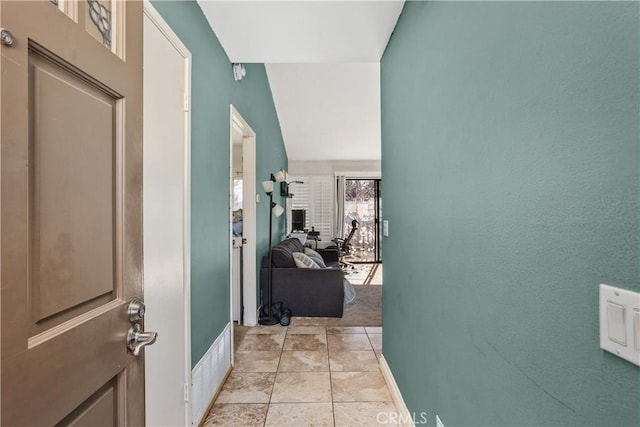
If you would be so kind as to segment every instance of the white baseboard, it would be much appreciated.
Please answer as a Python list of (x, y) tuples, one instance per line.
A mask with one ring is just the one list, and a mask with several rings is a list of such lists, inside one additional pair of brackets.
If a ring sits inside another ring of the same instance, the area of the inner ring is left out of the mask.
[(216, 392), (221, 385), (227, 373), (231, 366), (231, 324), (229, 323), (196, 365), (192, 371), (191, 407), (192, 413), (192, 425), (199, 425)]
[(387, 363), (383, 355), (381, 353), (379, 361), (380, 367), (384, 378), (390, 391), (392, 399), (398, 411), (399, 418), (402, 426), (411, 427), (415, 427), (412, 415), (409, 411), (406, 405), (399, 389), (388, 364)]

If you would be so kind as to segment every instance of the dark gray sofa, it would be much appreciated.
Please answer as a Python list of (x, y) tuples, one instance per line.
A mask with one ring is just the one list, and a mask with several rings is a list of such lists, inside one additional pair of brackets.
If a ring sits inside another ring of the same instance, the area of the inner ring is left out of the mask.
[[(293, 258), (293, 252), (303, 252), (304, 248), (300, 241), (296, 238), (291, 238), (283, 241), (272, 248), (272, 291), (272, 302), (283, 302), (283, 307), (291, 310), (293, 316), (330, 317), (342, 317), (344, 301), (343, 272), (339, 267), (338, 258), (338, 252), (334, 250), (317, 250), (323, 257), (324, 261), (328, 268), (324, 269), (317, 269), (297, 268)], [(264, 256), (262, 261), (261, 276), (262, 295), (266, 298), (268, 282), (268, 256)]]

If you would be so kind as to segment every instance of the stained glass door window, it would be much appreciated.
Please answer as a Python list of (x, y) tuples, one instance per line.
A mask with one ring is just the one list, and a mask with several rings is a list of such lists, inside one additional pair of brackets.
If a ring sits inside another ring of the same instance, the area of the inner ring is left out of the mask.
[(113, 0), (86, 0), (87, 2), (85, 22), (85, 26), (88, 32), (110, 50), (112, 50), (113, 20)]

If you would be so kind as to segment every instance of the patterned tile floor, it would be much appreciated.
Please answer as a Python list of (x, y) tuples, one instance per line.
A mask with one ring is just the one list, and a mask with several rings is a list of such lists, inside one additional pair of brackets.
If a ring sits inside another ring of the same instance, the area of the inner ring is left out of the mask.
[(383, 425), (390, 426), (388, 414), (397, 412), (378, 364), (382, 346), (382, 327), (371, 327), (277, 326), (234, 327), (235, 351), (235, 366), (206, 419), (203, 426), (247, 427), (252, 426), (346, 426), (350, 427)]

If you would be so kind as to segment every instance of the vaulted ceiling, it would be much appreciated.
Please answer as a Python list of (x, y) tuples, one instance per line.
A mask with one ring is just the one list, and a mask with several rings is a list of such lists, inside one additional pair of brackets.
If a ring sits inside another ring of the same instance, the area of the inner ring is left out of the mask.
[(243, 63), (265, 63), (268, 76), (288, 155), (290, 160), (380, 160), (380, 77), (379, 62), (405, 2), (400, 0), (386, 1), (311, 1), (305, 0), (283, 1), (217, 1), (199, 0), (200, 6), (231, 61)]

